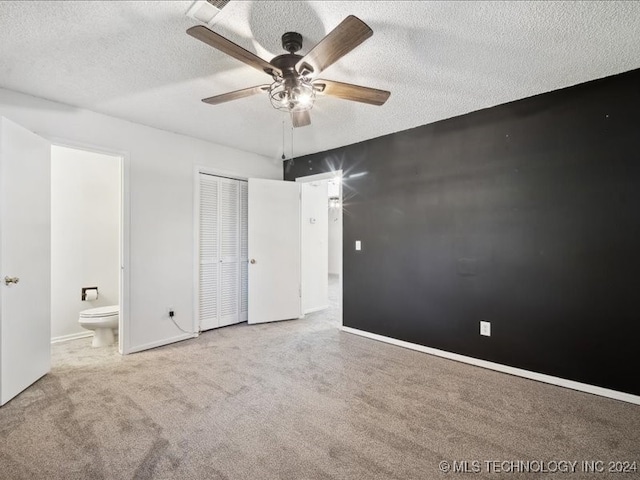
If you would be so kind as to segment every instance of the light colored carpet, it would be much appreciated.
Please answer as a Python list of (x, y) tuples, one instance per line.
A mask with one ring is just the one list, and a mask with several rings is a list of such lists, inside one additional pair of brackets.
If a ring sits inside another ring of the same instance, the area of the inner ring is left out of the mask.
[[(442, 473), (438, 471), (440, 461), (536, 460), (546, 462), (566, 460), (640, 461), (640, 407), (511, 376), (419, 353), (341, 332), (338, 327), (335, 281), (330, 309), (299, 320), (252, 326), (243, 324), (203, 333), (199, 338), (122, 358), (114, 349), (91, 349), (89, 338), (53, 345), (53, 372), (0, 409), (0, 476), (1, 480), (72, 479), (352, 479), (511, 478), (558, 478), (559, 474), (490, 474), (482, 463), (480, 475)], [(583, 474), (579, 468), (570, 478), (638, 478), (638, 474)]]

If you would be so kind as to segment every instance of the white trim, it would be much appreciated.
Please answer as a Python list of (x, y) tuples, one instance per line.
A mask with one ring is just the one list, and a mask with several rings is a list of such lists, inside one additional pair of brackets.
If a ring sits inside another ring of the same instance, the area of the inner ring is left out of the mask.
[(194, 171), (193, 224), (193, 243), (194, 247), (193, 252), (193, 299), (192, 297), (193, 306), (192, 331), (201, 331), (201, 326), (199, 321), (200, 315), (200, 304), (199, 300), (200, 284), (200, 206), (200, 179), (199, 175), (204, 167), (195, 166)]
[(340, 225), (339, 234), (340, 232), (339, 244), (343, 247), (339, 249), (339, 274), (339, 301), (340, 325), (344, 326), (343, 290), (344, 269), (343, 262), (344, 240), (344, 201), (343, 190), (344, 176), (342, 170), (338, 170), (340, 180), (339, 191), (340, 221)]
[(303, 312), (303, 316), (307, 314), (308, 314), (319, 311), (324, 310), (329, 308), (329, 304), (313, 308), (306, 310)]
[(245, 176), (232, 172), (199, 165), (201, 166), (195, 166), (194, 169), (197, 174), (201, 173), (216, 176), (229, 178), (231, 179), (247, 181), (249, 177)]
[(199, 337), (198, 332), (193, 334), (184, 334), (180, 335), (167, 339), (159, 340), (161, 341), (151, 342), (146, 344), (133, 347), (128, 353), (135, 353), (154, 348), (166, 345), (180, 341), (186, 340)]
[(46, 137), (53, 145), (108, 155), (120, 158), (120, 168), (121, 180), (120, 187), (121, 193), (120, 204), (120, 264), (119, 287), (119, 303), (120, 307), (119, 318), (118, 350), (121, 355), (131, 353), (130, 340), (130, 265), (130, 157), (129, 152), (108, 148), (93, 144), (57, 137)]
[(342, 326), (342, 331), (375, 340), (410, 349), (456, 361), (521, 377), (575, 390), (630, 403), (640, 405), (640, 396), (630, 394), (592, 385), (582, 383), (557, 377), (508, 366), (445, 351), (376, 334), (356, 329), (350, 327)]
[(51, 342), (52, 344), (64, 342), (77, 339), (89, 337), (93, 335), (93, 332), (89, 331), (85, 332), (81, 332), (73, 334), (65, 335), (51, 338)]
[[(303, 206), (302, 185), (298, 183), (298, 195), (299, 199), (298, 204), (298, 235), (299, 257), (299, 270), (298, 274), (299, 294), (298, 299), (300, 316), (298, 317), (301, 319), (305, 317), (305, 313), (303, 310), (303, 297), (302, 299), (303, 291), (303, 260), (302, 256), (303, 252), (302, 237), (302, 228), (303, 230), (302, 222)], [(293, 151), (292, 156), (293, 158)]]
[(131, 297), (130, 290), (130, 244), (131, 221), (130, 208), (131, 204), (130, 197), (130, 158), (129, 154), (125, 152), (122, 156), (122, 166), (121, 170), (122, 180), (121, 221), (121, 248), (120, 253), (121, 259), (120, 272), (121, 270), (120, 283), (120, 312), (118, 336), (118, 350), (121, 355), (131, 353), (130, 338), (130, 333), (131, 329), (130, 322), (131, 317), (130, 312)]

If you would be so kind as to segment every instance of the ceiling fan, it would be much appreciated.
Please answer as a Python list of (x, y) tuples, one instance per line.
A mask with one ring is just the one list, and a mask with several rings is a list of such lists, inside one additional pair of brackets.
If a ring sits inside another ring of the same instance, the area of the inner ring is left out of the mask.
[(224, 37), (201, 25), (188, 28), (187, 33), (197, 39), (271, 76), (274, 82), (239, 90), (203, 99), (203, 102), (214, 105), (264, 92), (269, 94), (271, 105), (277, 109), (290, 112), (294, 127), (302, 127), (310, 124), (309, 110), (313, 107), (316, 94), (333, 96), (343, 99), (375, 105), (383, 105), (390, 95), (388, 91), (317, 78), (321, 72), (358, 46), (373, 34), (372, 29), (357, 17), (350, 15), (328, 34), (304, 56), (296, 54), (302, 47), (302, 35), (296, 32), (288, 32), (282, 35), (282, 46), (288, 53), (279, 55), (268, 62)]

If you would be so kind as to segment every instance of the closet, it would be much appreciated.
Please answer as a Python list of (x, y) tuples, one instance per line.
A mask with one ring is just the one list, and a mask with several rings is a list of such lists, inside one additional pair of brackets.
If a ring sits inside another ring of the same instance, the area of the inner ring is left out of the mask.
[(248, 249), (247, 245), (248, 225), (248, 211), (247, 207), (248, 189), (246, 181), (216, 176), (199, 172), (199, 281), (198, 296), (200, 328), (202, 331), (247, 321), (248, 270)]

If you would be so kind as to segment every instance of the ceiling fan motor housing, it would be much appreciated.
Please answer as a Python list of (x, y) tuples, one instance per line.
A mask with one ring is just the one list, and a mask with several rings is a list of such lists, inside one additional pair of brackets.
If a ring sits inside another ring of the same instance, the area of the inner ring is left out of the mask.
[(274, 81), (269, 88), (270, 99), (273, 107), (277, 109), (290, 112), (308, 110), (313, 106), (313, 102), (315, 98), (315, 92), (309, 80), (297, 73), (295, 66), (302, 57), (294, 53), (287, 53), (278, 56), (271, 60), (271, 64), (279, 69), (282, 73), (282, 77), (274, 77)]
[(273, 107), (280, 110), (291, 112), (298, 112), (307, 110), (312, 108), (315, 97), (315, 92), (309, 80), (301, 75), (295, 68), (297, 64), (303, 57), (295, 53), (302, 47), (302, 37), (299, 33), (293, 32), (287, 32), (282, 37), (282, 42), (283, 46), (289, 53), (279, 55), (273, 58), (270, 63), (282, 72), (282, 77), (274, 76), (274, 83), (270, 85), (269, 89), (270, 99)]
[(282, 45), (285, 50), (291, 53), (294, 53), (298, 51), (302, 48), (302, 35), (296, 32), (287, 32), (282, 35)]

